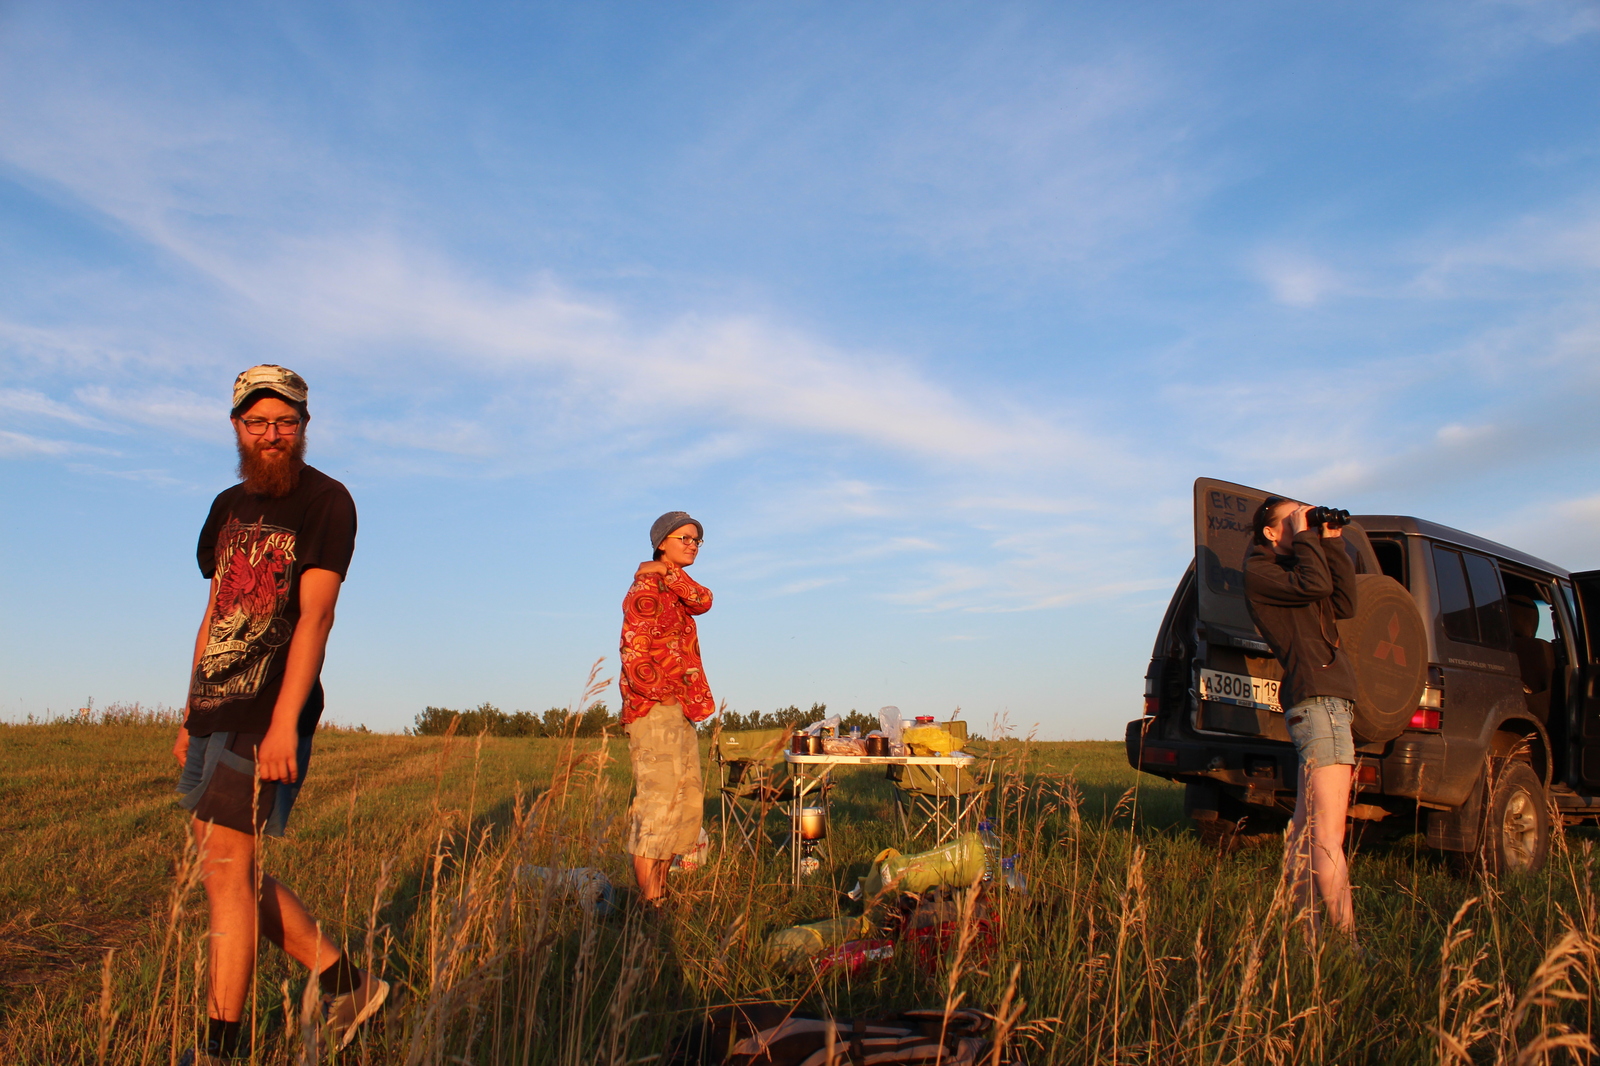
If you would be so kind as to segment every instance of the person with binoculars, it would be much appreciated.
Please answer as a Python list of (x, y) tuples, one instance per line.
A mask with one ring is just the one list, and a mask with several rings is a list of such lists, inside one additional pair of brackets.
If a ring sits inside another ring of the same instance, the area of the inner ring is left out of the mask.
[(1296, 806), (1286, 843), (1286, 870), (1299, 908), (1307, 913), (1314, 929), (1318, 922), (1315, 900), (1319, 897), (1336, 929), (1354, 935), (1354, 917), (1344, 845), (1345, 825), (1355, 761), (1352, 721), (1357, 687), (1354, 671), (1340, 640), (1337, 621), (1353, 616), (1356, 606), (1356, 573), (1341, 536), (1349, 512), (1310, 506), (1280, 497), (1268, 497), (1254, 513), (1251, 545), (1244, 563), (1246, 597), (1252, 618), (1283, 667), (1280, 695), (1287, 729), (1298, 755)]

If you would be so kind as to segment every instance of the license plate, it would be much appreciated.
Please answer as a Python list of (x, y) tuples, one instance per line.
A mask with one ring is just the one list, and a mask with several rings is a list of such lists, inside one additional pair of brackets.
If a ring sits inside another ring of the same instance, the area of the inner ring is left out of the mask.
[(1282, 710), (1279, 700), (1280, 681), (1203, 669), (1199, 672), (1200, 699), (1278, 712)]

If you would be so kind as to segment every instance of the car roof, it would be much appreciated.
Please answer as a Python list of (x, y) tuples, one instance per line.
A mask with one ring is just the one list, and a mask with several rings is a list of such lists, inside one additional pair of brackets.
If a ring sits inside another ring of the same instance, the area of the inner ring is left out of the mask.
[(1437, 523), (1408, 516), (1378, 515), (1353, 515), (1353, 519), (1369, 532), (1380, 531), (1398, 532), (1442, 542), (1479, 551), (1560, 577), (1570, 577), (1569, 571), (1542, 559), (1481, 537)]

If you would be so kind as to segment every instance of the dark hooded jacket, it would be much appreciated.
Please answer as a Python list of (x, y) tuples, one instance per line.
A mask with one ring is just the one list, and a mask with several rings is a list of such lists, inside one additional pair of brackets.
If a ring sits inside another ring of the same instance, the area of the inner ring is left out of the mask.
[(1245, 591), (1251, 616), (1285, 670), (1279, 700), (1285, 710), (1316, 696), (1332, 696), (1356, 700), (1356, 680), (1348, 657), (1340, 646), (1336, 620), (1352, 617), (1356, 606), (1355, 569), (1341, 539), (1324, 540), (1315, 528), (1294, 535), (1291, 555), (1278, 555), (1270, 546), (1253, 544), (1245, 560)]

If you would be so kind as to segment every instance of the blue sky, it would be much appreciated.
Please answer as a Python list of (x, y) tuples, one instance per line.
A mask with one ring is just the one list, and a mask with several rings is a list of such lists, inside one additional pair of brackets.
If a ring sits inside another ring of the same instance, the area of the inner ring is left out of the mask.
[(1191, 551), (1190, 484), (1205, 474), (1363, 511), (1412, 513), (1498, 538), (1577, 570), (1599, 566), (1600, 10), (1593, 2), (909, 4), (20, 3), (0, 7), (0, 480), (0, 716), (126, 701), (178, 703), (205, 591), (192, 552), (210, 498), (232, 480), (226, 391), (239, 368), (280, 361), (311, 381), (310, 460), (352, 488), (362, 526), (325, 673), (331, 719), (397, 730), (425, 705), (540, 709), (575, 699), (595, 658), (614, 670), (620, 599), (657, 513), (687, 508), (708, 528), (697, 577), (718, 594), (701, 630), (713, 692), (738, 711), (810, 703), (1006, 719), (1046, 737), (1114, 737), (1136, 712), (1155, 626)]

